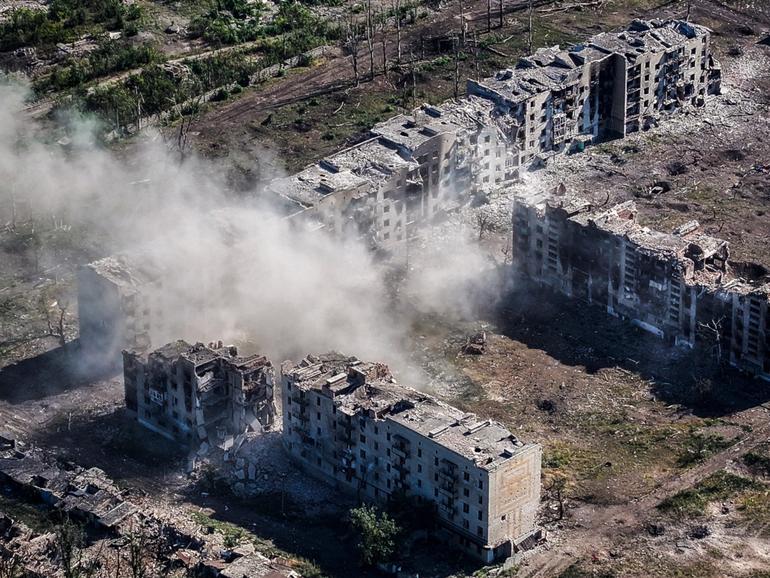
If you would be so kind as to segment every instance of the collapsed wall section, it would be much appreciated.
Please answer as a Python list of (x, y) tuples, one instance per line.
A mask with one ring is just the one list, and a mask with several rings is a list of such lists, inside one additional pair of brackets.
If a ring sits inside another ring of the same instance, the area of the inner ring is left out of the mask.
[(170, 439), (186, 444), (205, 444), (227, 447), (233, 445), (234, 439), (248, 431), (261, 431), (272, 426), (275, 412), (273, 387), (274, 373), (271, 363), (263, 356), (240, 357), (235, 347), (223, 347), (221, 343), (208, 346), (177, 341), (166, 345), (146, 355), (134, 352), (124, 351), (124, 385), (127, 410), (144, 426)]

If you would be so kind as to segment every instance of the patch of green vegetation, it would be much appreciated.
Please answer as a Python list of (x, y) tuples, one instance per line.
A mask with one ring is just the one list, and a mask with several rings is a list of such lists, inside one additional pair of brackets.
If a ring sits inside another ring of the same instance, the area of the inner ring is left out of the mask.
[(50, 532), (56, 524), (47, 510), (24, 501), (16, 499), (3, 493), (0, 493), (0, 511), (13, 519), (23, 523), (36, 532), (41, 533)]
[(7, 51), (27, 46), (49, 46), (62, 42), (71, 42), (88, 31), (109, 30), (118, 30), (124, 28), (126, 23), (138, 20), (141, 16), (141, 10), (136, 4), (126, 5), (120, 0), (52, 0), (47, 10), (21, 8), (11, 11), (7, 20), (0, 25), (0, 50)]
[(84, 58), (69, 59), (67, 62), (55, 67), (51, 75), (39, 81), (35, 87), (37, 92), (49, 90), (57, 91), (77, 87), (94, 79), (106, 76), (114, 73), (141, 67), (163, 60), (162, 53), (150, 45), (134, 46), (124, 41), (106, 39), (101, 41), (97, 49)]
[(235, 44), (256, 39), (261, 33), (260, 19), (262, 15), (262, 4), (245, 0), (218, 0), (216, 6), (212, 6), (207, 12), (194, 18), (190, 23), (189, 30), (193, 35), (201, 36), (211, 43), (220, 44)]
[(742, 461), (751, 472), (756, 475), (766, 476), (770, 476), (770, 456), (767, 451), (768, 449), (767, 443), (762, 445), (753, 451), (747, 453), (743, 456)]
[(254, 63), (238, 54), (229, 53), (215, 55), (209, 58), (192, 60), (185, 62), (191, 74), (182, 81), (171, 72), (157, 65), (152, 65), (122, 82), (98, 88), (89, 94), (81, 95), (81, 106), (85, 111), (97, 113), (116, 129), (123, 129), (137, 122), (139, 116), (152, 116), (161, 114), (197, 96), (217, 88), (235, 83), (248, 87), (250, 76), (255, 70)]
[(770, 490), (765, 484), (762, 490), (758, 491), (749, 492), (739, 500), (738, 510), (742, 518), (750, 525), (754, 527), (760, 528), (763, 535), (767, 537), (770, 532), (767, 527), (770, 525)]
[(683, 452), (677, 460), (677, 465), (683, 469), (702, 462), (708, 458), (733, 445), (739, 438), (735, 438), (732, 440), (726, 440), (723, 436), (710, 434), (703, 434), (695, 432), (691, 429), (684, 448)]
[(691, 489), (680, 492), (662, 501), (657, 507), (661, 511), (689, 517), (695, 517), (703, 515), (709, 503), (729, 499), (743, 492), (750, 491), (760, 491), (768, 486), (725, 471), (719, 471), (704, 480)]
[(260, 553), (269, 558), (282, 557), (287, 559), (292, 567), (305, 578), (325, 578), (325, 575), (315, 562), (304, 558), (293, 555), (275, 546), (271, 541), (263, 539), (235, 524), (213, 518), (200, 512), (193, 512), (191, 515), (192, 519), (210, 532), (216, 532), (222, 534), (225, 547), (231, 548), (246, 541), (251, 542)]

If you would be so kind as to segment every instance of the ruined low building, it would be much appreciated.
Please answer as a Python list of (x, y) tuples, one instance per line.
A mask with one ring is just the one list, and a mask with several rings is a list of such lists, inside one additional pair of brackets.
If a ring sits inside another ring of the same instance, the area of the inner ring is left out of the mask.
[(235, 347), (222, 347), (221, 343), (208, 347), (202, 344), (191, 345), (183, 340), (166, 345), (147, 354), (123, 351), (126, 408), (146, 427), (170, 439), (186, 443), (206, 443), (228, 449), (234, 438), (247, 431), (261, 431), (272, 426), (275, 411), (273, 394), (274, 372), (271, 364), (265, 357), (257, 355), (240, 358)]
[(519, 156), (518, 163), (523, 166), (544, 161), (555, 154), (582, 149), (585, 144), (617, 138), (653, 126), (661, 116), (689, 104), (702, 105), (708, 95), (720, 93), (721, 69), (711, 50), (709, 29), (693, 23), (679, 20), (634, 20), (627, 30), (617, 33), (601, 33), (566, 50), (555, 47), (538, 49), (533, 55), (520, 59), (515, 68), (498, 72), (494, 77), (468, 81), (468, 94), (490, 99), (512, 122), (511, 135)]
[(565, 194), (546, 198), (515, 198), (513, 214), (513, 265), (517, 272), (573, 298), (605, 307), (608, 313), (632, 320), (636, 325), (675, 344), (692, 347), (699, 341), (713, 342), (735, 366), (770, 379), (770, 314), (768, 303), (770, 280), (766, 273), (744, 266), (739, 269), (730, 265), (728, 242), (700, 232), (698, 221), (687, 222), (670, 234), (650, 230), (638, 223), (635, 202), (629, 201), (607, 208), (594, 206), (585, 199)]
[(282, 368), (283, 438), (287, 453), (307, 472), (345, 491), (357, 493), (362, 500), (385, 501), (398, 493), (435, 506), (437, 519), (457, 545), (486, 562), (510, 555), (519, 543), (533, 534), (540, 495), (541, 449), (539, 445), (521, 442), (499, 423), (479, 419), (416, 390), (396, 384), (386, 366), (333, 354), (309, 357), (297, 366), (286, 365)]
[(0, 483), (5, 484), (34, 503), (39, 503), (98, 529), (119, 533), (122, 527), (144, 517), (136, 506), (122, 498), (121, 491), (101, 469), (95, 468), (85, 469), (74, 465), (65, 469), (54, 463), (46, 461), (40, 451), (25, 452), (12, 450), (0, 453)]

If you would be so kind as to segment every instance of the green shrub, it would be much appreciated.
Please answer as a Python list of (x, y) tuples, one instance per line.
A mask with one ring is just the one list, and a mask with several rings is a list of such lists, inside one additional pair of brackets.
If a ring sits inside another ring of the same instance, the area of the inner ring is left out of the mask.
[(689, 517), (693, 517), (703, 515), (708, 504), (712, 502), (726, 500), (744, 491), (762, 489), (765, 485), (725, 471), (720, 471), (707, 478), (691, 489), (680, 492), (664, 500), (657, 506), (659, 510)]

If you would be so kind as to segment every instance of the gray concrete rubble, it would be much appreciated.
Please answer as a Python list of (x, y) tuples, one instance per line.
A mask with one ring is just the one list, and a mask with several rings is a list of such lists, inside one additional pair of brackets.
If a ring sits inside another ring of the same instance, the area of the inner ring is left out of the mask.
[[(141, 496), (118, 488), (104, 472), (97, 468), (83, 468), (71, 463), (60, 464), (46, 458), (41, 451), (18, 444), (13, 448), (0, 449), (0, 488), (5, 498), (29, 504), (41, 510), (60, 514), (89, 529), (88, 545), (103, 567), (119, 567), (120, 563), (111, 557), (129, 541), (139, 535), (151, 540), (157, 559), (146, 560), (148, 575), (168, 575), (170, 569), (184, 568), (207, 575), (229, 578), (301, 578), (288, 561), (280, 556), (269, 558), (259, 552), (248, 542), (226, 548), (220, 535), (205, 532), (187, 516), (174, 509), (158, 511), (155, 505), (147, 504)], [(56, 550), (56, 537), (53, 532), (39, 533), (13, 517), (0, 514), (0, 556), (10, 559), (14, 556), (21, 560), (23, 575), (38, 578), (59, 575), (55, 562), (49, 554)]]

